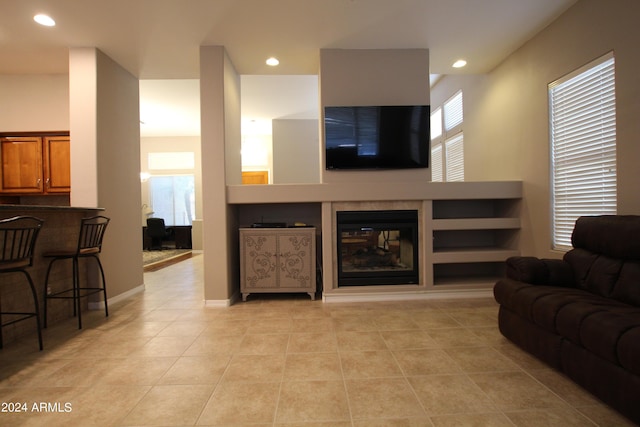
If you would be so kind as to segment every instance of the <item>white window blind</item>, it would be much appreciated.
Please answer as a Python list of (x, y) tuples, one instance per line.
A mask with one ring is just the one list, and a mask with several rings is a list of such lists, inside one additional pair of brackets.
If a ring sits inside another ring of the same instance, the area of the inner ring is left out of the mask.
[(437, 146), (432, 147), (431, 154), (431, 176), (432, 174), (431, 180), (435, 182), (439, 182), (443, 181), (443, 173), (442, 144), (438, 144)]
[(549, 85), (552, 176), (553, 249), (571, 249), (571, 234), (578, 216), (591, 215), (615, 214), (617, 210), (616, 165), (615, 77), (615, 66), (613, 54), (609, 54)]
[(446, 181), (464, 181), (464, 158), (463, 133), (461, 132), (445, 141), (445, 146), (447, 163), (446, 168)]
[(431, 115), (431, 169), (432, 181), (464, 181), (464, 155), (463, 134), (462, 130), (463, 126), (463, 96), (462, 91), (459, 91), (446, 101), (441, 108), (434, 110)]
[(450, 131), (463, 122), (463, 103), (462, 92), (460, 91), (444, 104), (444, 126), (446, 131)]

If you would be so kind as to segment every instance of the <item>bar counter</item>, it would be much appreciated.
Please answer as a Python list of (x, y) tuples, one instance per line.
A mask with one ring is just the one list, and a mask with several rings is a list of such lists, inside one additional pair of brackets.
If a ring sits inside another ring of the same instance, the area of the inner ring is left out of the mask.
[[(31, 216), (41, 218), (44, 222), (36, 242), (33, 266), (28, 269), (36, 288), (41, 315), (43, 310), (44, 282), (47, 268), (50, 260), (41, 256), (45, 252), (55, 250), (76, 248), (81, 218), (98, 215), (105, 209), (99, 208), (33, 205), (0, 205), (0, 220), (17, 216)], [(1, 275), (0, 300), (4, 311), (18, 311), (30, 305), (32, 299), (27, 286), (18, 282), (27, 280), (21, 273)], [(50, 285), (53, 291), (69, 288), (72, 282), (72, 262), (59, 261), (51, 272)], [(72, 300), (50, 300), (48, 308), (48, 325), (51, 326), (73, 316)], [(3, 328), (5, 348), (11, 346), (11, 342), (19, 338), (36, 333), (35, 323), (27, 321), (17, 323)], [(85, 268), (85, 261), (80, 261), (80, 280), (92, 283), (98, 279), (96, 266), (89, 264), (89, 270)], [(47, 345), (45, 333), (44, 344), (46, 350)], [(87, 302), (85, 298), (83, 302), (86, 310)]]

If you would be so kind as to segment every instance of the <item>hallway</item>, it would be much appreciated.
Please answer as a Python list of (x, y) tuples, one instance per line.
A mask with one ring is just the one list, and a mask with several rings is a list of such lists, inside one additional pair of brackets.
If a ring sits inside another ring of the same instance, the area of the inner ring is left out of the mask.
[(99, 310), (82, 317), (86, 328), (79, 332), (73, 319), (44, 331), (45, 350), (38, 353), (36, 339), (8, 343), (0, 353), (0, 426), (189, 426), (303, 426), (346, 427), (399, 426), (551, 426), (632, 425), (570, 381), (513, 346), (500, 335), (496, 326), (497, 306), (492, 299), (408, 301), (381, 303), (322, 303), (301, 295), (251, 295), (248, 302), (225, 308), (204, 308), (202, 298), (202, 256), (196, 256), (163, 269), (145, 274), (146, 291), (110, 308), (109, 319)]

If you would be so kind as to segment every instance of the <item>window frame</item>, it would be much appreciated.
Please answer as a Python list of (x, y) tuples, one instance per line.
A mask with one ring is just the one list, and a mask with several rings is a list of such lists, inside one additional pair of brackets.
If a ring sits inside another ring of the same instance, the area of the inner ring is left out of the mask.
[[(566, 251), (571, 249), (571, 234), (578, 216), (612, 214), (617, 213), (616, 113), (615, 80), (615, 55), (610, 52), (548, 84), (550, 158), (551, 246), (552, 250)], [(574, 115), (572, 107), (579, 107), (580, 120)], [(575, 131), (576, 125), (580, 125), (580, 137)], [(594, 103), (585, 102), (585, 95)], [(564, 96), (564, 102), (560, 102), (559, 96)]]
[[(439, 112), (441, 121), (441, 133), (435, 137), (431, 138), (432, 174), (431, 178), (432, 182), (464, 181), (464, 134), (463, 130), (464, 120), (464, 99), (462, 90), (458, 90), (440, 106), (433, 110), (431, 116)], [(448, 126), (448, 122), (451, 115), (447, 115), (447, 106), (456, 104), (459, 103), (459, 109), (454, 110), (454, 121), (453, 125)], [(439, 171), (435, 166), (435, 150), (440, 150), (441, 165), (439, 169), (441, 176), (434, 177), (434, 170)], [(453, 143), (458, 143), (461, 150), (458, 154), (449, 157), (447, 147)], [(452, 163), (454, 160), (458, 160), (456, 163)]]

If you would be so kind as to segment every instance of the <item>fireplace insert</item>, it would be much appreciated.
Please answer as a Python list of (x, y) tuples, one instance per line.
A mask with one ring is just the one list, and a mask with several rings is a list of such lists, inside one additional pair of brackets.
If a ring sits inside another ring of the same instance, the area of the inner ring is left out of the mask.
[(385, 210), (383, 211), (336, 211), (337, 227), (337, 244), (338, 286), (419, 284), (418, 261), (418, 210)]

